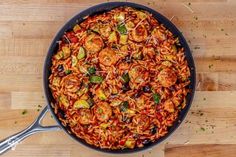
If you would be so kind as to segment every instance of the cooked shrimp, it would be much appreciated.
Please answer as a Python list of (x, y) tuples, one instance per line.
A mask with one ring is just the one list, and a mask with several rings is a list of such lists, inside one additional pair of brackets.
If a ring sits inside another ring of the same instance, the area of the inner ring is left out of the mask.
[(99, 52), (99, 57), (98, 55), (99, 61), (100, 63), (106, 66), (110, 66), (115, 64), (117, 61), (117, 59), (115, 51), (114, 51), (110, 48), (106, 48), (104, 49)]
[(172, 100), (169, 99), (165, 101), (164, 104), (164, 109), (169, 112), (174, 112), (175, 111), (174, 104), (172, 101)]
[(78, 119), (79, 123), (82, 124), (87, 125), (85, 124), (90, 124), (92, 120), (92, 114), (90, 110), (91, 109), (79, 109), (78, 114), (79, 114)]
[(80, 82), (81, 82), (78, 78), (77, 76), (71, 74), (67, 76), (66, 76), (64, 80), (64, 84), (63, 84), (65, 88), (65, 90), (67, 90), (69, 92), (76, 92), (80, 87)]
[(147, 30), (144, 25), (139, 25), (136, 29), (132, 30), (131, 35), (133, 40), (137, 42), (141, 42), (147, 39), (148, 34)]
[(144, 56), (149, 56), (151, 58), (155, 56), (155, 51), (153, 47), (145, 47), (144, 46), (143, 51)]
[(96, 106), (95, 105), (94, 113), (97, 119), (101, 121), (107, 121), (109, 119), (112, 114), (112, 110), (109, 104), (105, 102), (102, 102), (102, 103)]
[(136, 106), (141, 110), (145, 108), (146, 106), (146, 102), (144, 101), (148, 99), (148, 97), (144, 95), (141, 95), (141, 96), (137, 98), (136, 102)]
[(138, 66), (134, 66), (128, 73), (130, 77), (132, 82), (140, 83), (144, 81), (147, 74), (148, 74), (145, 69), (146, 68), (141, 67), (143, 66), (136, 65)]
[(140, 132), (141, 132), (147, 129), (150, 125), (150, 120), (148, 116), (147, 115), (139, 114), (135, 116), (134, 117), (132, 121), (135, 125), (136, 123), (137, 131)]
[(164, 69), (159, 73), (157, 77), (159, 82), (160, 82), (162, 86), (166, 87), (170, 87), (170, 86), (174, 85), (177, 80), (177, 77), (174, 71), (169, 68), (165, 68), (167, 69)]
[(111, 29), (109, 25), (103, 25), (100, 29), (100, 34), (104, 37), (108, 38), (111, 32)]
[(98, 52), (103, 48), (104, 44), (102, 38), (98, 35), (94, 33), (91, 34), (86, 37), (84, 45), (86, 50), (89, 52), (93, 53), (97, 53)]

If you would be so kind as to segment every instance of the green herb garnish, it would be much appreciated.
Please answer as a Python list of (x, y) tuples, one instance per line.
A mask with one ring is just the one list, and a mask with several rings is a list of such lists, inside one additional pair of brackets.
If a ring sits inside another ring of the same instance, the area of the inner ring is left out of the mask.
[(91, 75), (89, 79), (91, 83), (97, 83), (98, 84), (102, 82), (103, 80), (104, 79), (100, 76), (94, 75), (92, 77)]
[(96, 68), (94, 67), (89, 67), (88, 69), (88, 73), (91, 74), (95, 74), (96, 70)]
[(129, 74), (128, 73), (124, 73), (122, 76), (122, 80), (126, 83), (128, 83), (130, 81)]
[(117, 27), (118, 32), (121, 34), (127, 34), (127, 30), (124, 24), (119, 24)]
[(156, 105), (157, 104), (158, 104), (160, 100), (160, 95), (156, 93), (153, 93), (153, 99)]
[(65, 70), (65, 74), (67, 75), (71, 73), (71, 70)]

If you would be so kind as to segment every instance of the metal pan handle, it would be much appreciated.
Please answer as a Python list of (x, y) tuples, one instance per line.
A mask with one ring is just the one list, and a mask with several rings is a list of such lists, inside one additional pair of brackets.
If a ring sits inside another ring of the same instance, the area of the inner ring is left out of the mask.
[(13, 147), (21, 141), (27, 137), (35, 133), (39, 132), (48, 131), (52, 131), (61, 130), (61, 127), (57, 125), (53, 126), (43, 126), (42, 127), (41, 122), (48, 110), (48, 106), (46, 106), (41, 112), (37, 119), (29, 126), (25, 129), (24, 130), (9, 137), (8, 137), (0, 142), (0, 155), (1, 155), (8, 150)]

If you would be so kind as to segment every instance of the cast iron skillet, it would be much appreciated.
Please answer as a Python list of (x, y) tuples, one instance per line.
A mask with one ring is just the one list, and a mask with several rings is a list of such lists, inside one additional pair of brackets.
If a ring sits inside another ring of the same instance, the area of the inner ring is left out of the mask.
[[(121, 153), (130, 153), (135, 152), (146, 149), (158, 144), (164, 140), (174, 132), (178, 127), (185, 117), (190, 107), (194, 95), (195, 87), (195, 67), (193, 59), (189, 48), (187, 43), (182, 34), (175, 26), (175, 25), (162, 15), (156, 11), (149, 8), (145, 6), (138, 4), (126, 2), (108, 2), (110, 3), (105, 3), (97, 5), (87, 9), (76, 15), (65, 24), (60, 30), (55, 37), (48, 51), (45, 61), (43, 75), (44, 85), (44, 89), (46, 100), (47, 105), (42, 111), (34, 123), (24, 130), (1, 141), (0, 144), (0, 154), (2, 154), (7, 150), (15, 145), (28, 136), (37, 132), (47, 131), (54, 130), (59, 130), (63, 129), (68, 135), (78, 142), (92, 149), (108, 153), (112, 153), (116, 154)], [(152, 143), (141, 148), (128, 149), (118, 150), (102, 149), (88, 144), (83, 140), (78, 138), (74, 135), (69, 133), (66, 127), (62, 125), (62, 124), (59, 120), (55, 114), (51, 104), (54, 101), (51, 92), (49, 88), (49, 81), (48, 79), (50, 75), (51, 59), (53, 55), (58, 49), (58, 45), (57, 43), (63, 35), (65, 31), (72, 29), (75, 24), (83, 21), (83, 17), (90, 15), (93, 15), (105, 12), (120, 6), (129, 6), (134, 8), (139, 9), (145, 10), (153, 14), (153, 16), (167, 28), (177, 37), (178, 37), (181, 44), (185, 50), (185, 54), (188, 64), (190, 68), (190, 82), (189, 88), (191, 91), (186, 98), (186, 106), (180, 113), (177, 120), (174, 122), (173, 126), (168, 129), (168, 133), (164, 136)], [(54, 126), (41, 126), (40, 122), (48, 110), (50, 110), (52, 114), (58, 125)]]

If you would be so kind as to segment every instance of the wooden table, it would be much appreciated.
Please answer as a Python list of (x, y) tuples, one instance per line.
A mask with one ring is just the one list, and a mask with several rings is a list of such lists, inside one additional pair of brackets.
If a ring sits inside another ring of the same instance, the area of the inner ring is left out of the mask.
[[(197, 69), (197, 90), (191, 110), (180, 128), (167, 140), (152, 149), (127, 156), (151, 157), (199, 157), (203, 156), (210, 157), (236, 157), (236, 30), (236, 0), (194, 0), (190, 2), (187, 0), (138, 0), (136, 2), (151, 7), (169, 18), (181, 30), (188, 41), (194, 57)], [(79, 2), (78, 0), (2, 0), (0, 3), (0, 112), (0, 140), (8, 136), (21, 130), (30, 124), (37, 116), (45, 103), (42, 85), (42, 69), (45, 56), (50, 43), (53, 37), (58, 30), (70, 17), (84, 9), (101, 2), (100, 0), (88, 0)], [(79, 157), (100, 156), (107, 157), (112, 155), (93, 151), (77, 143), (70, 138), (62, 131), (55, 132), (41, 133), (30, 137), (18, 145), (14, 151), (10, 151), (2, 156), (12, 156), (16, 157), (21, 156), (38, 157), (36, 156), (61, 157)], [(49, 116), (44, 120), (44, 124), (53, 124), (54, 120)]]

